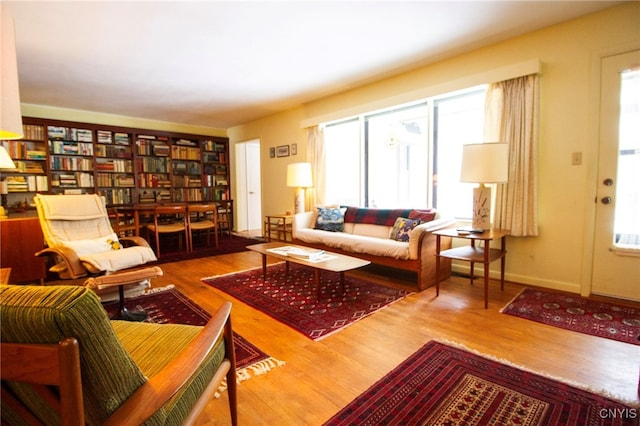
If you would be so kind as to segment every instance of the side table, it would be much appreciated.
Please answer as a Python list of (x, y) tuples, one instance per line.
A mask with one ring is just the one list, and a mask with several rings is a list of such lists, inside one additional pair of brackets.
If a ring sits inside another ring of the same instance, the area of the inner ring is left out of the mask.
[[(478, 233), (464, 233), (460, 232), (455, 229), (446, 229), (432, 232), (436, 237), (436, 278), (439, 273), (441, 258), (446, 258), (470, 262), (470, 277), (471, 283), (473, 283), (474, 271), (474, 263), (482, 263), (484, 266), (484, 308), (488, 309), (488, 299), (489, 267), (490, 263), (499, 259), (501, 260), (501, 272), (500, 279), (502, 291), (504, 288), (504, 280), (506, 249), (506, 236), (510, 234), (508, 230), (494, 229)], [(454, 238), (460, 238), (470, 240), (470, 246), (460, 247), (440, 251), (440, 239), (442, 236)], [(501, 249), (490, 248), (491, 241), (501, 239)], [(439, 296), (439, 283), (436, 279), (436, 296)], [(482, 246), (476, 246), (476, 241), (483, 242)]]
[(293, 215), (282, 214), (284, 215), (270, 215), (265, 217), (265, 233), (266, 241), (269, 242), (273, 240), (282, 241), (293, 241), (292, 232), (293, 222)]

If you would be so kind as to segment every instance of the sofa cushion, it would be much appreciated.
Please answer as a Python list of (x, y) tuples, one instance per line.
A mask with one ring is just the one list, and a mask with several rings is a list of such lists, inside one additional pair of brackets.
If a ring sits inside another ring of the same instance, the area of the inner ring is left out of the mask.
[(320, 230), (305, 228), (297, 231), (296, 238), (303, 242), (314, 244), (323, 244), (329, 248), (337, 248), (354, 253), (365, 253), (370, 255), (390, 257), (397, 259), (410, 259), (409, 247), (409, 243), (392, 240), (388, 238), (381, 238), (359, 235), (355, 235), (342, 232), (324, 232)]
[(344, 218), (345, 208), (332, 208), (318, 207), (314, 229), (316, 229), (334, 232), (341, 232), (344, 228)]
[(410, 238), (410, 233), (415, 227), (421, 223), (421, 219), (413, 219), (398, 217), (396, 220), (391, 232), (390, 238), (394, 240), (399, 241), (408, 242)]

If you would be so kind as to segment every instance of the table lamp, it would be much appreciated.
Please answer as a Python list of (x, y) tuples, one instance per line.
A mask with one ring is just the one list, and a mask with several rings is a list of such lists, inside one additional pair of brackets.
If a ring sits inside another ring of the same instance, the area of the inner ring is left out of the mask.
[(301, 213), (305, 211), (305, 193), (304, 188), (312, 187), (312, 178), (311, 163), (293, 163), (288, 165), (287, 170), (287, 186), (296, 188), (294, 201), (295, 211), (296, 214)]
[(488, 183), (503, 183), (508, 181), (508, 144), (504, 143), (463, 144), (461, 175), (461, 182), (479, 183), (478, 187), (474, 188), (473, 195), (473, 214), (471, 231), (483, 231), (491, 229), (491, 188), (484, 185)]

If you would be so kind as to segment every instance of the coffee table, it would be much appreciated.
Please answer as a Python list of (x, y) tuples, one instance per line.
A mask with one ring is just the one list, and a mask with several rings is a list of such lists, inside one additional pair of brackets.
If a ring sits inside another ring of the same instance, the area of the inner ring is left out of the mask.
[(268, 255), (285, 261), (287, 276), (289, 272), (289, 263), (293, 263), (308, 266), (314, 269), (314, 276), (317, 298), (320, 299), (320, 271), (340, 272), (340, 281), (343, 293), (345, 291), (344, 274), (347, 271), (359, 268), (370, 264), (370, 261), (364, 260), (354, 257), (325, 251), (321, 256), (307, 260), (302, 258), (290, 256), (286, 254), (287, 248), (291, 248), (299, 250), (314, 250), (307, 247), (277, 242), (271, 242), (246, 246), (247, 249), (260, 253), (262, 257), (263, 278), (266, 279), (267, 271), (267, 264), (266, 259)]

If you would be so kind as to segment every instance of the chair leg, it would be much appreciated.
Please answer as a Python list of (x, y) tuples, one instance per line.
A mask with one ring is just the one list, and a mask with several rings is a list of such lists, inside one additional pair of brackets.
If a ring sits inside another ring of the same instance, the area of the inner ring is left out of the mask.
[(124, 285), (118, 286), (119, 298), (119, 306), (118, 311), (115, 315), (110, 318), (113, 320), (122, 320), (134, 322), (140, 322), (145, 320), (149, 315), (144, 311), (131, 311), (126, 308), (125, 304), (124, 289)]

